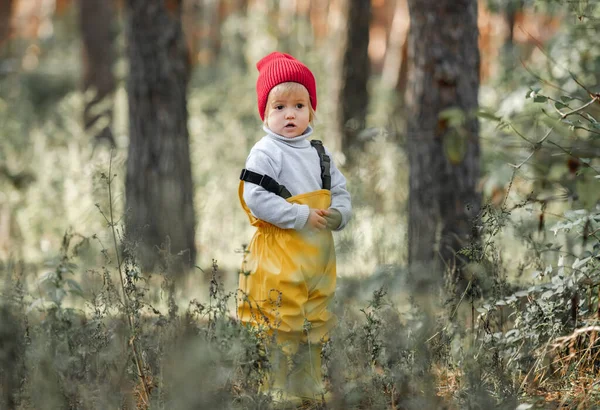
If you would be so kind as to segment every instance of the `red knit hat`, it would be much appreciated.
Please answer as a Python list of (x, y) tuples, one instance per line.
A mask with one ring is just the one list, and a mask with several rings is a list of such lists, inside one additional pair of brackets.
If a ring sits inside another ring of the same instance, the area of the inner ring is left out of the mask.
[(257, 67), (259, 74), (256, 85), (258, 104), (258, 110), (261, 118), (264, 122), (264, 115), (269, 93), (276, 85), (286, 82), (295, 82), (303, 85), (308, 91), (312, 108), (316, 110), (317, 105), (316, 82), (313, 74), (305, 65), (290, 55), (279, 52), (272, 52), (257, 63)]

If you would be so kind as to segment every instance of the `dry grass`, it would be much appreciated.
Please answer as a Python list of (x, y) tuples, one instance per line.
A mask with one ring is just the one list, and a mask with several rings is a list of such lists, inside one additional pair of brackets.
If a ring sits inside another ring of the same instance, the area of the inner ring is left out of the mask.
[(547, 354), (550, 363), (536, 375), (533, 382), (528, 387), (532, 394), (543, 396), (547, 402), (570, 408), (584, 409), (600, 407), (600, 342), (598, 338), (599, 327), (596, 318), (584, 322), (585, 326), (578, 328), (569, 335), (557, 338), (553, 341)]

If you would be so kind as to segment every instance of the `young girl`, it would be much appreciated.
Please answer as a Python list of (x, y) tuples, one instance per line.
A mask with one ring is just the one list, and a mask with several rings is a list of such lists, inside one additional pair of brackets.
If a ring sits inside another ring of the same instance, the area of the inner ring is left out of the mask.
[(240, 201), (252, 224), (258, 228), (251, 241), (240, 281), (241, 297), (238, 303), (238, 315), (243, 322), (263, 329), (276, 340), (278, 347), (268, 346), (271, 371), (265, 385), (283, 400), (304, 399), (320, 399), (324, 393), (321, 371), (321, 348), (336, 320), (328, 308), (334, 294), (336, 282), (336, 265), (333, 239), (331, 231), (343, 229), (351, 217), (351, 201), (346, 186), (346, 179), (331, 160), (331, 155), (318, 140), (308, 141), (313, 131), (310, 125), (317, 105), (316, 84), (313, 73), (303, 64), (288, 54), (273, 52), (257, 63), (259, 74), (256, 86), (259, 114), (264, 123), (263, 129), (266, 134), (251, 150), (242, 173), (239, 191)]

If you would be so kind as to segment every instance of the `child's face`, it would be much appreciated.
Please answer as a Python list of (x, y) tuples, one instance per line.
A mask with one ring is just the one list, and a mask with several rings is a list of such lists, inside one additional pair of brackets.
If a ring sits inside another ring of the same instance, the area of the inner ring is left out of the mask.
[(269, 129), (278, 134), (288, 138), (292, 138), (303, 134), (308, 127), (311, 119), (309, 108), (310, 101), (308, 92), (304, 86), (297, 84), (299, 86), (287, 87), (275, 86), (271, 91), (267, 102), (265, 122)]

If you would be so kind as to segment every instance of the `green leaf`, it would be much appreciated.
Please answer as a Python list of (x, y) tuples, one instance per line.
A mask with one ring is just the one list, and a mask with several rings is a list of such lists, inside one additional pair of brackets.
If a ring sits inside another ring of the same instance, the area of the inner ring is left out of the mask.
[(588, 257), (583, 259), (582, 260), (576, 259), (572, 266), (573, 269), (578, 269), (582, 266), (586, 264), (591, 258), (592, 257)]
[(482, 110), (478, 110), (476, 113), (477, 116), (481, 118), (493, 121), (501, 121), (501, 118), (489, 112)]
[(574, 98), (572, 97), (563, 95), (563, 96), (560, 97), (560, 99), (563, 103), (567, 103), (573, 100)]
[(466, 135), (457, 129), (453, 129), (444, 136), (443, 142), (444, 154), (451, 164), (460, 164), (463, 160), (466, 154), (468, 142), (467, 141)]
[(458, 107), (451, 107), (441, 111), (438, 115), (440, 119), (448, 121), (449, 126), (456, 127), (464, 123), (465, 117), (465, 111)]
[(538, 94), (541, 89), (541, 88), (536, 86), (529, 89), (531, 90), (527, 92), (526, 98), (533, 98)]
[(533, 100), (534, 100), (535, 103), (543, 103), (547, 102), (548, 98), (546, 96), (540, 95), (539, 94), (535, 96)]
[(556, 101), (554, 105), (555, 107), (555, 108), (559, 109), (559, 110), (564, 108), (568, 108), (568, 106), (562, 103), (557, 101), (557, 103)]

